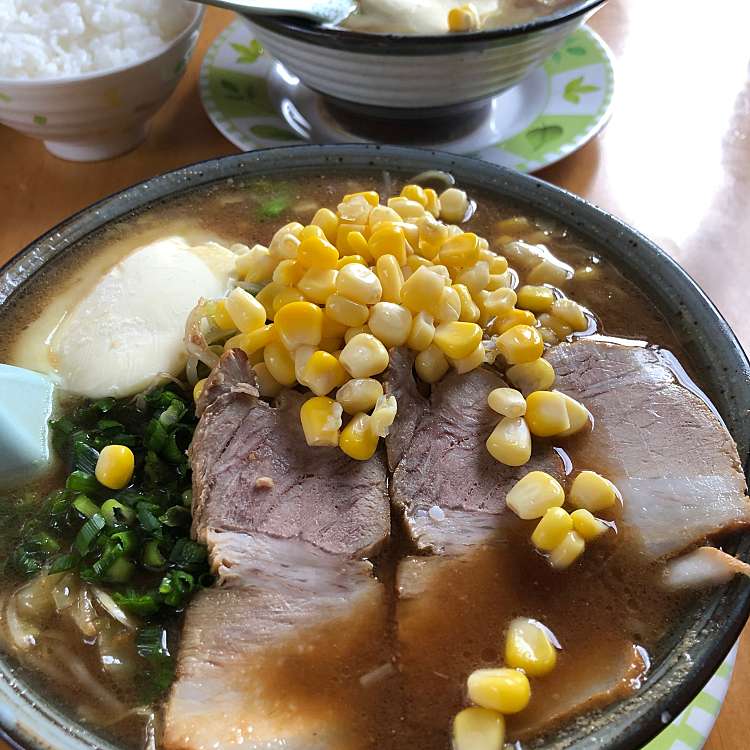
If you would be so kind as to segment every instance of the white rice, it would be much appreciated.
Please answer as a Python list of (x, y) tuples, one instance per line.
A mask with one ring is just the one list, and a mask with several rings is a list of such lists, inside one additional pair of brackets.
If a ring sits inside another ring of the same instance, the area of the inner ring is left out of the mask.
[(134, 63), (158, 51), (186, 27), (193, 16), (195, 5), (179, 0), (0, 0), (0, 77), (15, 79), (47, 79), (102, 71)]

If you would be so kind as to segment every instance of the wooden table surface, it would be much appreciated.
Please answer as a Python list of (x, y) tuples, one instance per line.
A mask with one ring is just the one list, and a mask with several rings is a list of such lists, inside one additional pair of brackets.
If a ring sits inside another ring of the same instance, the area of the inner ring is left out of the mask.
[[(700, 283), (725, 315), (746, 348), (750, 345), (750, 317), (747, 298), (750, 279), (750, 89), (749, 54), (750, 4), (745, 0), (722, 0), (720, 22), (683, 0), (611, 0), (590, 22), (612, 48), (617, 62), (614, 117), (603, 132), (580, 151), (541, 173), (541, 177), (570, 189), (625, 219), (670, 251)], [(41, 144), (0, 126), (0, 264), (61, 219), (100, 198), (143, 179), (185, 164), (238, 151), (213, 128), (201, 107), (196, 84), (200, 62), (209, 43), (231, 17), (225, 11), (209, 10), (198, 49), (178, 90), (153, 121), (147, 142), (131, 153), (108, 162), (81, 165), (58, 160), (46, 152)], [(729, 695), (706, 749), (711, 750), (746, 750), (750, 745), (750, 636), (746, 629)]]

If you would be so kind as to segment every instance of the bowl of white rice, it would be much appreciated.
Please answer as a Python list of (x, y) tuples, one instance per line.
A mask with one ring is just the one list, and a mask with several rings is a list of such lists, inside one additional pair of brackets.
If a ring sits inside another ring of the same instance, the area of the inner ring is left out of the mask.
[(29, 136), (43, 140), (48, 151), (61, 158), (76, 161), (91, 161), (111, 158), (137, 146), (145, 138), (147, 122), (173, 92), (184, 71), (198, 38), (204, 7), (182, 0), (0, 0), (0, 122)]

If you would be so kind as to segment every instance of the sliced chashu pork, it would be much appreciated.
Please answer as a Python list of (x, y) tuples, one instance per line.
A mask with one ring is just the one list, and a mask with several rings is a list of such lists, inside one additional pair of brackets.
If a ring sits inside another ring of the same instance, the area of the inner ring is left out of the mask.
[[(623, 563), (632, 580), (651, 578), (656, 587), (655, 559), (676, 554), (703, 539), (750, 520), (743, 476), (731, 436), (702, 400), (678, 384), (666, 363), (652, 350), (584, 340), (556, 347), (548, 354), (559, 375), (557, 387), (588, 405), (595, 417), (595, 432), (563, 441), (577, 469), (590, 468), (611, 477), (623, 493), (625, 512), (620, 536), (587, 551), (583, 564), (559, 575), (528, 548), (533, 524), (523, 524), (505, 509), (504, 496), (518, 477), (535, 468), (559, 475), (561, 466), (552, 442), (536, 441), (532, 462), (518, 470), (501, 466), (487, 455), (484, 442), (499, 418), (485, 406), (488, 391), (504, 383), (496, 372), (483, 368), (461, 377), (452, 374), (433, 387), (429, 400), (420, 395), (411, 376), (411, 357), (401, 353), (393, 356), (387, 386), (399, 398), (400, 416), (388, 439), (392, 501), (404, 514), (406, 526), (418, 548), (438, 553), (437, 557), (406, 558), (399, 566), (398, 631), (402, 668), (418, 682), (431, 678), (419, 647), (426, 631), (441, 629), (447, 686), (461, 684), (468, 671), (479, 666), (496, 666), (503, 655), (490, 652), (513, 615), (542, 616), (563, 640), (564, 649), (552, 682), (548, 676), (532, 707), (510, 722), (514, 737), (535, 732), (544, 716), (564, 717), (627, 692), (644, 664), (632, 640), (606, 638), (612, 615), (638, 629), (638, 609), (644, 605), (644, 592), (634, 589), (632, 611), (606, 612), (610, 588), (629, 586), (619, 566), (613, 564), (609, 581), (609, 558), (622, 556), (617, 546), (628, 545)], [(489, 648), (486, 664), (466, 664), (461, 643), (466, 622), (481, 622)], [(433, 712), (446, 715), (460, 706), (463, 696), (448, 688)], [(433, 730), (427, 712), (416, 720), (425, 734)], [(595, 667), (589, 675), (581, 674), (582, 663)], [(594, 643), (607, 646), (601, 654), (590, 650)], [(437, 504), (446, 514), (432, 513), (428, 511)], [(402, 398), (414, 405), (402, 411)], [(527, 611), (517, 609), (523, 600)]]
[(186, 614), (175, 682), (166, 706), (164, 745), (169, 750), (200, 750), (219, 747), (355, 750), (372, 747), (377, 729), (346, 707), (353, 704), (351, 675), (376, 669), (390, 656), (377, 651), (387, 614), (382, 586), (374, 580), (366, 556), (379, 548), (389, 533), (389, 512), (384, 461), (377, 456), (367, 462), (354, 462), (336, 449), (308, 448), (300, 427), (299, 408), (305, 397), (293, 391), (284, 392), (273, 407), (260, 400), (245, 355), (237, 350), (225, 354), (206, 385), (198, 406), (201, 417), (191, 448), (194, 502), (194, 535), (207, 543), (212, 566), (219, 576), (219, 586), (197, 594)]
[(594, 434), (575, 439), (569, 445), (575, 468), (598, 469), (614, 482), (623, 495), (623, 522), (648, 557), (671, 557), (709, 537), (750, 523), (750, 513), (745, 480), (735, 444), (725, 426), (701, 397), (679, 383), (670, 366), (670, 359), (655, 349), (586, 339), (553, 347), (546, 356), (557, 372), (556, 388), (582, 401), (594, 416)]

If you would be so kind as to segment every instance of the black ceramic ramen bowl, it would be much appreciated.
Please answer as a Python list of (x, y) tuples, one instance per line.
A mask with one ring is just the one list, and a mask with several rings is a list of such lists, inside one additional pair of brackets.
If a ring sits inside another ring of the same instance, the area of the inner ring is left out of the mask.
[[(113, 195), (69, 218), (23, 250), (0, 270), (0, 307), (19, 294), (34, 275), (75, 248), (76, 244), (108, 225), (192, 189), (230, 179), (279, 176), (287, 180), (297, 175), (388, 170), (408, 175), (434, 168), (451, 172), (464, 189), (480, 188), (500, 200), (508, 200), (536, 214), (544, 214), (569, 226), (650, 298), (681, 339), (695, 372), (732, 433), (744, 465), (750, 449), (750, 364), (728, 325), (698, 286), (676, 262), (641, 234), (584, 200), (535, 178), (472, 159), (431, 151), (384, 146), (345, 145), (341, 146), (305, 146), (270, 149), (208, 161), (167, 173)], [(560, 730), (524, 746), (552, 750), (639, 750), (690, 702), (712, 676), (740, 634), (750, 609), (750, 580), (742, 577), (712, 591), (691, 608), (655, 653), (651, 671), (634, 695), (605, 708), (584, 714)], [(113, 750), (114, 746), (49, 702), (15, 672), (12, 663), (0, 656), (0, 725), (14, 742), (30, 750)], [(724, 548), (750, 561), (750, 533), (731, 538)]]

